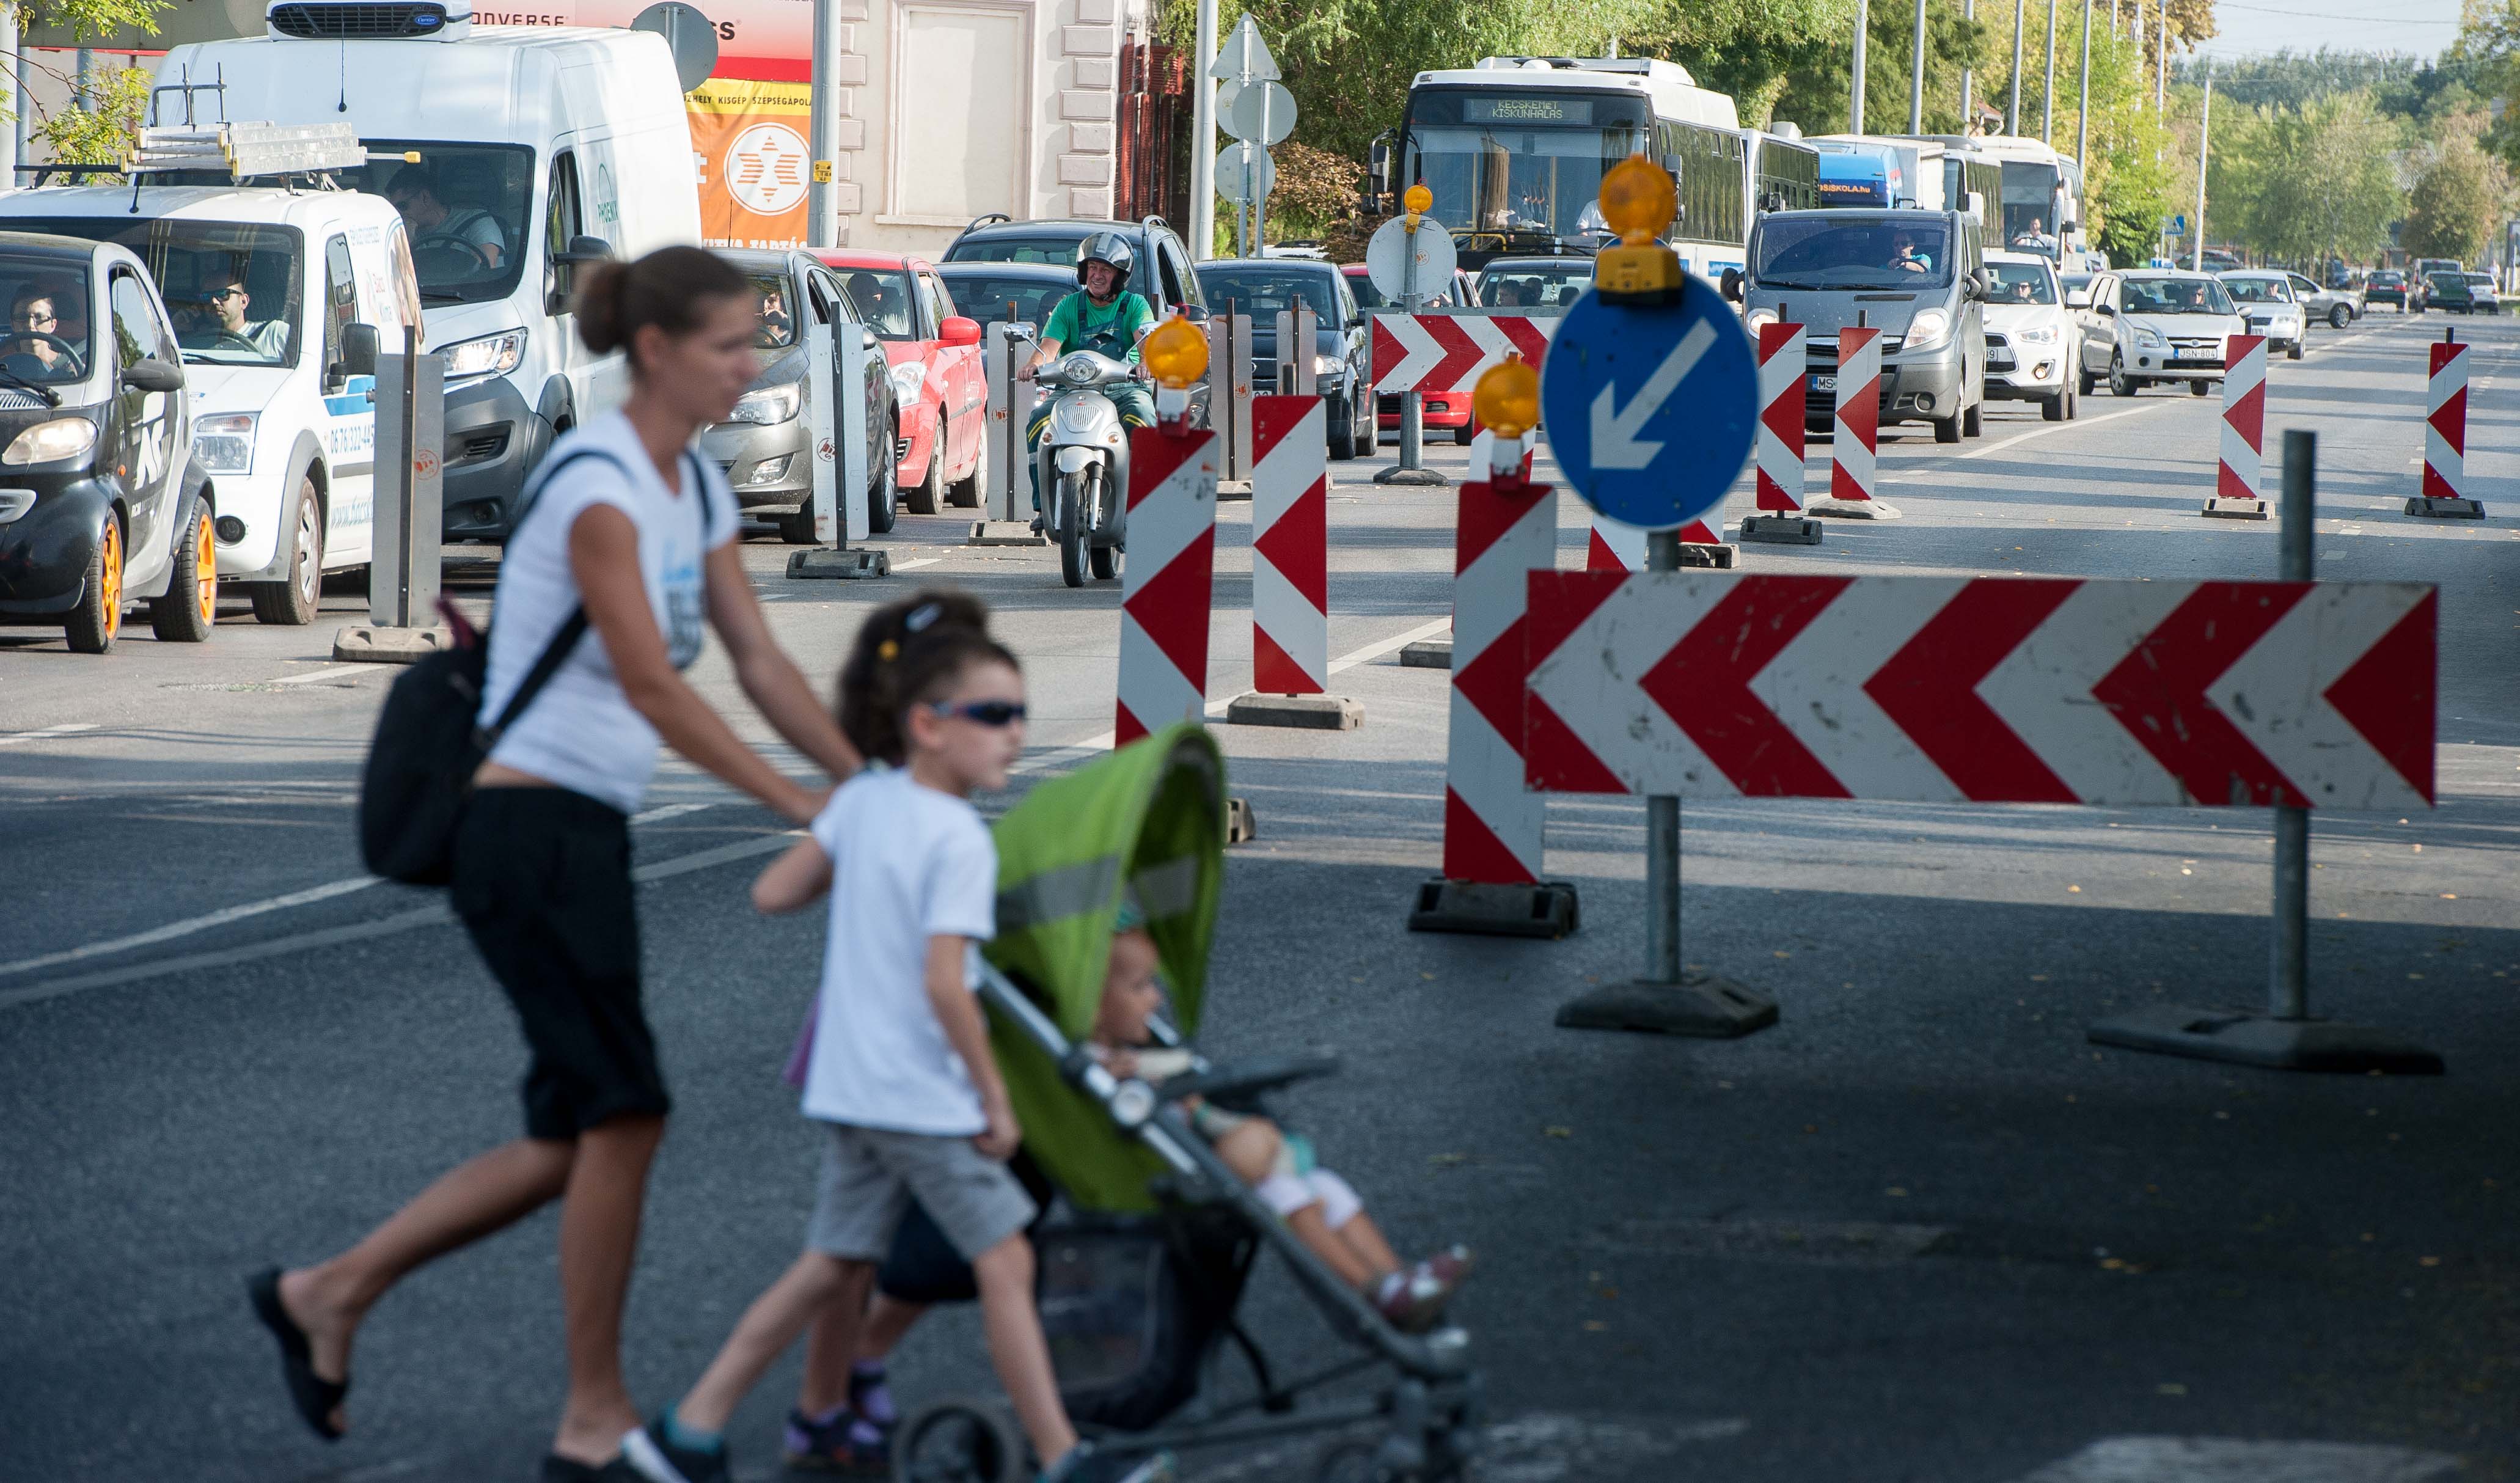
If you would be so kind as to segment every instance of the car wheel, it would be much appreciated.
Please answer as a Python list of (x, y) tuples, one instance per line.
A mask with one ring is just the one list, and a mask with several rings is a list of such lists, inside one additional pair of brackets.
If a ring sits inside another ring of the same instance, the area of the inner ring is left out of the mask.
[[(898, 476), (898, 430), (894, 427), (884, 440), (879, 467), (868, 491), (869, 528), (872, 533), (887, 533), (894, 529), (901, 504)], [(941, 491), (941, 460), (931, 455), (927, 482), (921, 492), (930, 497), (925, 513), (934, 513), (934, 496)]]
[(1957, 411), (1948, 418), (1929, 422), (1936, 444), (1958, 444), (1962, 438), (1962, 414)]
[(2140, 384), (2127, 375), (2123, 362), (2122, 352), (2113, 352), (2108, 379), (2109, 389), (2114, 397), (2132, 397), (2137, 395)]
[(2331, 329), (2340, 330), (2346, 329), (2351, 321), (2352, 315), (2348, 305), (2338, 304), (2331, 307), (2328, 318)]
[(1983, 415), (1984, 407), (1982, 402), (1968, 407), (1962, 417), (1962, 433), (1964, 437), (1975, 438), (1983, 435)]
[(1361, 427), (1361, 452), (1364, 457), (1374, 457), (1379, 445), (1379, 415), (1374, 396), (1369, 388), (1360, 392), (1354, 416)]
[(2044, 422), (2063, 422), (2067, 416), (2069, 392), (2061, 390), (2053, 396), (2044, 399), (2041, 410)]
[(942, 453), (942, 425), (940, 420), (938, 434), (932, 441), (926, 468), (921, 484), (908, 494), (906, 503), (911, 514), (928, 515), (937, 514), (943, 502), (945, 486)]
[(2211, 382), (2201, 379), (2190, 380), (2189, 385), (2192, 396), (2202, 397), (2207, 395)]
[(2292, 341), (2287, 345), (2286, 354), (2287, 359), (2297, 361), (2302, 359), (2304, 355), (2304, 341), (2297, 339)]
[(795, 546), (808, 546), (816, 543), (815, 520), (809, 497), (796, 512), (776, 517), (776, 524), (781, 540), (786, 544)]
[(1469, 446), (1474, 442), (1476, 431), (1474, 425), (1470, 423), (1465, 423), (1455, 430), (1455, 441), (1458, 446)]
[(2097, 379), (2087, 370), (2077, 370), (2077, 388), (2080, 394), (2085, 395), (2092, 394)]
[(317, 613), (321, 589), (323, 539), (323, 515), (320, 497), (310, 472), (300, 479), (292, 527), (292, 555), (282, 582), (257, 584), (250, 589), (254, 617), (264, 625), (300, 626), (310, 623)]
[(208, 640), (216, 620), (217, 584), (212, 512), (205, 500), (196, 500), (190, 507), (190, 524), (176, 533), (177, 544), (167, 592), (151, 602), (150, 616), (153, 633), (162, 642), (201, 643)]
[(1359, 443), (1358, 422), (1352, 401), (1346, 407), (1344, 416), (1330, 431), (1328, 437), (1328, 455), (1332, 460), (1347, 461), (1357, 458), (1360, 452)]
[(987, 498), (989, 470), (989, 440), (984, 434), (979, 441), (970, 475), (955, 487), (954, 497), (956, 504), (974, 509), (980, 508)]
[(102, 654), (111, 651), (118, 635), (121, 621), (124, 558), (122, 529), (117, 516), (110, 511), (104, 516), (95, 551), (82, 583), (82, 600), (65, 624), (68, 645), (74, 652)]

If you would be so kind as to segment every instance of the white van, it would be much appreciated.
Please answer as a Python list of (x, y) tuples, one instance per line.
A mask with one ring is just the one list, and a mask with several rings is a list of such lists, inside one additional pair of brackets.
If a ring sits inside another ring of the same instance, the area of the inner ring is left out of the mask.
[(391, 200), (408, 225), (425, 319), (425, 348), (446, 354), (444, 539), (504, 539), (529, 470), (560, 433), (624, 398), (628, 376), (620, 355), (593, 358), (578, 339), (568, 306), (574, 265), (606, 254), (632, 258), (663, 246), (699, 242), (698, 193), (682, 88), (666, 42), (655, 33), (608, 28), (473, 26), (465, 1), (382, 5), (285, 0), (268, 8), (268, 36), (177, 46), (161, 62), (159, 84), (223, 82), (225, 117), (301, 124), (350, 123), (373, 152), (394, 157), (343, 175), (343, 182)]
[(143, 259), (174, 316), (190, 397), (195, 458), (218, 486), (217, 562), (221, 582), (245, 583), (264, 623), (305, 624), (315, 616), (322, 572), (365, 565), (371, 557), (376, 362), (381, 344), (398, 347), (419, 314), (420, 292), (403, 223), (388, 202), (360, 193), (261, 187), (128, 186), (37, 189), (0, 197), (0, 228), (117, 243)]

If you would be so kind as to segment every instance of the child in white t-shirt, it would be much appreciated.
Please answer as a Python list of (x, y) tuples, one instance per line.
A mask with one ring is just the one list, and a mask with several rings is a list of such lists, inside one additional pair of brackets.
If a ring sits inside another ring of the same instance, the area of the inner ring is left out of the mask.
[(1139, 1462), (1080, 1445), (1060, 1401), (1033, 1296), (1034, 1255), (1024, 1232), (1037, 1207), (1006, 1165), (1022, 1136), (992, 1055), (975, 988), (977, 944), (993, 935), (997, 866), (993, 840), (968, 795), (1004, 786), (1023, 742), (1024, 690), (1016, 659), (985, 633), (985, 608), (966, 596), (940, 593), (892, 604), (871, 616), (841, 676), (840, 726), (870, 759), (893, 765), (860, 774), (833, 793), (809, 834), (756, 879), (753, 902), (764, 913), (797, 911), (829, 893), (830, 928), (802, 1107), (827, 1133), (819, 1193), (803, 1255), (750, 1307), (692, 1392), (625, 1443), (625, 1457), (655, 1483), (719, 1483), (730, 1476), (721, 1433), (732, 1411), (766, 1369), (826, 1309), (862, 1316), (878, 1267), (914, 1196), (975, 1272), (991, 1356), (1051, 1483), (1152, 1483), (1172, 1476), (1168, 1455)]

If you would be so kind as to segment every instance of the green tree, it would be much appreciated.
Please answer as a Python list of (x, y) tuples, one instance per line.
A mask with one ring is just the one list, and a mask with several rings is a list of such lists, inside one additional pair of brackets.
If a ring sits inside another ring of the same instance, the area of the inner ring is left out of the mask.
[(2482, 146), (2483, 120), (2480, 114), (2458, 120), (2434, 144), (2420, 154), (2399, 243), (2412, 256), (2450, 257), (2464, 263), (2479, 262), (2511, 199), (2510, 181), (2504, 165)]
[[(59, 114), (33, 121), (32, 133), (46, 141), (60, 160), (81, 163), (106, 163), (119, 158), (136, 144), (137, 129), (148, 99), (149, 73), (126, 68), (110, 68), (92, 75), (84, 89), (72, 81), (72, 103)], [(171, 8), (172, 0), (14, 0), (22, 37), (44, 30), (67, 35), (72, 43), (152, 37), (158, 33), (158, 16)], [(14, 120), (22, 100), (0, 89), (7, 105), (0, 114)]]

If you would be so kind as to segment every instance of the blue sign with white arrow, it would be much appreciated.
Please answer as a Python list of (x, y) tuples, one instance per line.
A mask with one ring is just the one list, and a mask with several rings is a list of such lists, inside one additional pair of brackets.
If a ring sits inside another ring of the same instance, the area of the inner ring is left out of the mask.
[(1571, 484), (1597, 512), (1620, 522), (1652, 530), (1674, 529), (1720, 506), (1751, 454), (1757, 427), (1756, 354), (1742, 325), (1713, 288), (1691, 275), (1677, 307), (1609, 305), (1589, 290), (1566, 314), (1551, 343), (1542, 367), (1541, 413), (1550, 447)]

